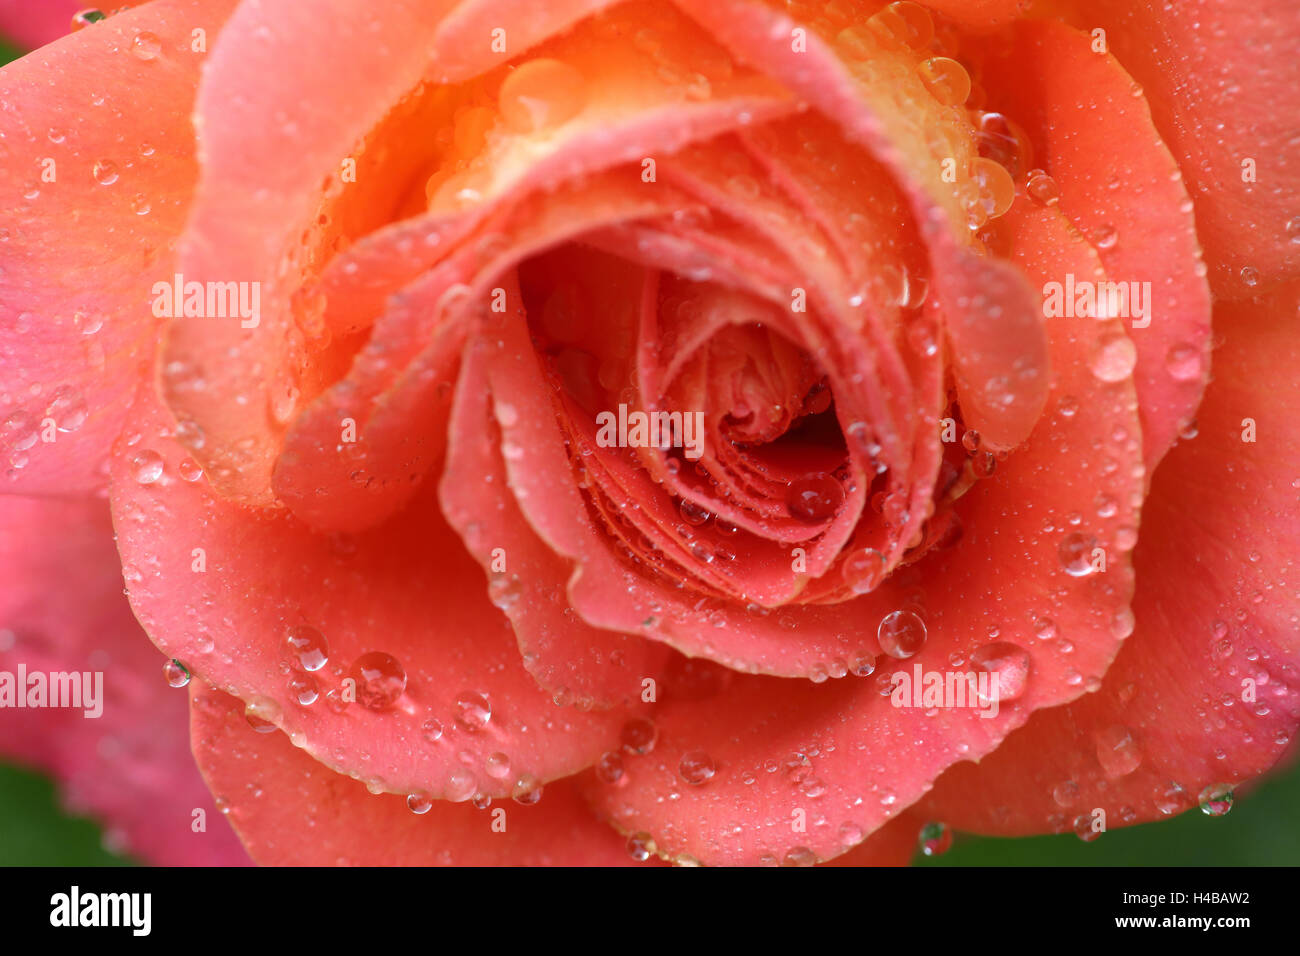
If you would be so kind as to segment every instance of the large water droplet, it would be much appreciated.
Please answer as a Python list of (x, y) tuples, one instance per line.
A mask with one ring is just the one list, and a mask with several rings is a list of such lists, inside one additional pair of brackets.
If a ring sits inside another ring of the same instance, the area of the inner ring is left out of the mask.
[(656, 846), (652, 836), (648, 832), (640, 831), (629, 836), (626, 845), (628, 854), (637, 862), (643, 862), (655, 854)]
[(492, 711), (490, 703), (484, 694), (477, 692), (466, 692), (459, 695), (454, 702), (453, 716), (457, 724), (463, 729), (470, 732), (478, 732), (487, 726), (491, 719)]
[(898, 659), (908, 659), (919, 651), (924, 644), (927, 636), (927, 627), (919, 616), (910, 610), (901, 609), (884, 616), (878, 627), (878, 639), (881, 649), (887, 654)]
[(1098, 761), (1107, 777), (1114, 779), (1130, 774), (1138, 768), (1142, 761), (1141, 749), (1129, 728), (1121, 725), (1115, 725), (1099, 732), (1096, 741), (1096, 752)]
[(327, 663), (329, 654), (328, 642), (322, 633), (315, 628), (307, 625), (300, 625), (289, 628), (286, 637), (286, 643), (302, 668), (307, 671), (317, 671)]
[(1064, 537), (1058, 546), (1058, 555), (1062, 566), (1066, 573), (1074, 577), (1085, 577), (1093, 572), (1092, 553), (1097, 546), (1097, 541), (1093, 536), (1075, 532)]
[(378, 712), (389, 710), (404, 692), (407, 680), (405, 669), (397, 659), (387, 653), (374, 651), (362, 655), (354, 661), (350, 669), (350, 676), (356, 681), (356, 700), (365, 708)]
[(786, 503), (790, 516), (807, 523), (821, 523), (831, 518), (843, 503), (845, 495), (843, 487), (835, 477), (826, 473), (813, 473), (791, 481), (787, 487)]
[(1203, 789), (1199, 795), (1199, 805), (1202, 812), (1209, 816), (1219, 817), (1227, 814), (1233, 806), (1234, 795), (1232, 785), (1224, 784), (1213, 784)]
[(106, 186), (114, 184), (119, 179), (119, 171), (117, 165), (110, 160), (102, 159), (95, 162), (92, 166), (92, 176), (97, 183)]
[(1203, 366), (1202, 350), (1188, 343), (1180, 343), (1171, 347), (1166, 355), (1166, 368), (1172, 378), (1178, 381), (1192, 381), (1202, 376)]
[(150, 450), (143, 450), (132, 457), (131, 464), (131, 469), (134, 479), (141, 484), (151, 484), (157, 481), (162, 477), (164, 470), (164, 460), (157, 452)]
[(882, 579), (885, 568), (885, 556), (873, 548), (863, 548), (849, 554), (844, 561), (842, 572), (845, 581), (855, 594), (866, 594), (875, 589)]
[(688, 785), (697, 786), (703, 785), (713, 777), (716, 771), (714, 761), (708, 754), (701, 751), (690, 751), (682, 756), (679, 763), (679, 772), (681, 777)]
[(1137, 357), (1136, 349), (1131, 339), (1122, 333), (1105, 336), (1099, 341), (1090, 361), (1090, 367), (1095, 377), (1103, 382), (1111, 383), (1121, 381), (1130, 376), (1135, 366)]
[(172, 688), (182, 688), (190, 684), (191, 674), (183, 663), (175, 659), (171, 659), (164, 664), (163, 672), (166, 681)]
[(654, 723), (646, 718), (632, 718), (624, 724), (620, 737), (621, 745), (625, 751), (634, 754), (642, 755), (650, 753), (654, 748), (657, 738), (658, 732)]
[(555, 59), (540, 58), (526, 62), (507, 75), (502, 82), (499, 95), (499, 108), (505, 123), (517, 132), (526, 133), (549, 129), (568, 121), (582, 110), (586, 101), (586, 82), (579, 70)]
[(918, 845), (924, 856), (931, 857), (942, 855), (949, 850), (953, 842), (953, 832), (947, 824), (940, 822), (932, 822), (924, 825), (919, 832), (918, 839)]
[(926, 59), (918, 65), (918, 73), (928, 91), (943, 106), (959, 106), (967, 100), (971, 91), (971, 81), (969, 75), (963, 66), (951, 58), (939, 56)]
[(141, 60), (148, 61), (155, 59), (160, 55), (162, 48), (162, 43), (156, 35), (148, 32), (139, 32), (133, 39), (131, 50), (134, 56)]
[(997, 677), (996, 691), (990, 685), (990, 693), (996, 695), (995, 699), (1002, 702), (1014, 701), (1024, 694), (1031, 669), (1031, 657), (1022, 647), (1009, 642), (996, 642), (980, 647), (972, 653), (970, 659), (972, 666)]

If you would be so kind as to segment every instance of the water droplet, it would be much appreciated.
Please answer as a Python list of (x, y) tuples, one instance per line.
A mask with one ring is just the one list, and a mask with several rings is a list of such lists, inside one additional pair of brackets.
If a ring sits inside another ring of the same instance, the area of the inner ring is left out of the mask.
[(594, 768), (597, 777), (604, 782), (610, 784), (617, 784), (625, 777), (624, 761), (621, 753), (617, 751), (606, 751), (597, 761)]
[(624, 724), (620, 736), (621, 746), (626, 752), (641, 755), (648, 754), (654, 749), (658, 733), (657, 728), (653, 722), (646, 718), (632, 718)]
[(1187, 799), (1186, 793), (1181, 785), (1174, 781), (1157, 789), (1155, 796), (1156, 807), (1163, 815), (1173, 815), (1186, 807)]
[(562, 124), (576, 115), (584, 108), (586, 101), (586, 82), (581, 73), (572, 66), (553, 59), (541, 58), (526, 62), (507, 75), (502, 82), (499, 95), (499, 108), (503, 119), (510, 128), (518, 132), (527, 133), (546, 130)]
[(933, 857), (944, 854), (951, 848), (953, 841), (953, 832), (947, 824), (940, 822), (931, 822), (924, 825), (919, 832), (918, 839), (918, 845), (924, 856)]
[(833, 476), (826, 473), (813, 473), (791, 481), (787, 486), (786, 505), (790, 515), (798, 520), (812, 524), (824, 522), (832, 517), (843, 503), (845, 496), (843, 485)]
[(492, 718), (492, 707), (484, 694), (477, 692), (466, 692), (459, 695), (454, 702), (453, 716), (457, 724), (463, 729), (470, 732), (477, 732), (485, 728)]
[(438, 741), (442, 738), (444, 731), (441, 721), (435, 718), (430, 718), (423, 722), (421, 729), (423, 738), (428, 742), (433, 743)]
[(943, 106), (959, 106), (967, 100), (971, 91), (971, 81), (969, 75), (963, 66), (951, 58), (939, 56), (922, 61), (918, 66), (918, 73), (930, 94)]
[(1130, 729), (1121, 725), (1115, 725), (1099, 732), (1096, 739), (1096, 752), (1098, 760), (1106, 776), (1113, 779), (1125, 776), (1136, 770), (1143, 760), (1141, 750)]
[(781, 865), (789, 867), (814, 867), (818, 861), (814, 852), (807, 847), (799, 846), (793, 848), (785, 854)]
[(433, 800), (428, 795), (419, 793), (411, 793), (406, 798), (406, 803), (409, 810), (414, 814), (421, 815), (429, 812), (433, 805)]
[(1069, 808), (1075, 804), (1079, 796), (1079, 786), (1073, 781), (1064, 781), (1056, 786), (1052, 792), (1052, 796), (1057, 805), (1063, 808)]
[(693, 526), (700, 526), (707, 522), (711, 515), (708, 511), (690, 500), (682, 499), (679, 504), (679, 512), (684, 521)]
[(288, 688), (290, 693), (301, 706), (309, 706), (315, 703), (319, 696), (319, 688), (314, 678), (305, 674), (293, 674), (288, 681)]
[(187, 482), (193, 482), (199, 480), (203, 475), (203, 469), (193, 458), (186, 456), (178, 464), (178, 472), (181, 478)]
[(1107, 251), (1115, 248), (1118, 242), (1118, 232), (1113, 226), (1107, 225), (1103, 225), (1093, 233), (1092, 239), (1094, 247), (1100, 251)]
[(131, 461), (132, 476), (139, 484), (151, 484), (157, 481), (162, 477), (164, 470), (164, 460), (158, 453), (151, 450), (145, 450), (134, 455)]
[(164, 664), (163, 673), (166, 681), (172, 688), (182, 688), (190, 684), (191, 674), (183, 663), (175, 659), (171, 659)]
[(97, 160), (92, 167), (92, 175), (95, 181), (101, 185), (109, 186), (117, 181), (119, 177), (119, 171), (117, 165), (113, 162), (109, 160)]
[(1202, 375), (1203, 368), (1202, 350), (1188, 343), (1180, 343), (1171, 347), (1166, 355), (1166, 368), (1172, 378), (1178, 381), (1193, 381)]
[(868, 594), (877, 587), (883, 577), (885, 568), (885, 556), (873, 548), (863, 548), (849, 554), (845, 559), (842, 569), (842, 575), (854, 594)]
[(1029, 172), (1026, 182), (1026, 190), (1031, 197), (1041, 204), (1050, 206), (1059, 202), (1060, 191), (1054, 179), (1040, 168)]
[(972, 176), (979, 189), (980, 201), (984, 215), (988, 219), (1000, 218), (1011, 208), (1015, 197), (1015, 184), (1008, 170), (998, 162), (980, 157), (972, 161)]
[(71, 20), (71, 30), (75, 32), (87, 26), (104, 20), (106, 16), (101, 10), (94, 8), (88, 8), (74, 14)]
[(543, 786), (536, 778), (530, 775), (523, 775), (516, 782), (512, 790), (512, 799), (521, 805), (530, 806), (537, 804), (543, 795)]
[(1253, 267), (1247, 266), (1240, 269), (1240, 277), (1244, 285), (1248, 287), (1253, 287), (1257, 285), (1259, 281), (1259, 275), (1258, 270)]
[(1099, 838), (1102, 831), (1093, 827), (1093, 817), (1089, 814), (1080, 814), (1073, 819), (1072, 824), (1072, 828), (1077, 837), (1084, 842), (1092, 842)]
[(371, 711), (382, 712), (392, 707), (405, 691), (407, 676), (404, 668), (396, 658), (384, 652), (373, 651), (365, 653), (355, 660), (350, 669), (350, 676), (356, 681), (356, 699), (362, 706)]
[(899, 659), (908, 659), (919, 651), (925, 642), (927, 635), (927, 628), (919, 616), (910, 610), (901, 609), (884, 616), (878, 627), (878, 639), (881, 649), (890, 656)]
[(1295, 243), (1300, 243), (1300, 215), (1290, 219), (1286, 225), (1286, 234), (1290, 242)]
[(140, 32), (134, 37), (131, 50), (134, 56), (144, 61), (149, 61), (158, 57), (162, 49), (162, 43), (156, 35), (148, 32)]
[(890, 4), (869, 18), (868, 24), (871, 28), (882, 35), (905, 45), (914, 50), (921, 50), (929, 44), (934, 34), (933, 22), (928, 11), (917, 3), (901, 1)]
[(996, 689), (990, 688), (991, 694), (995, 694), (998, 701), (1013, 701), (1022, 696), (1027, 685), (1031, 669), (1031, 659), (1028, 653), (1018, 645), (1007, 642), (997, 642), (980, 647), (971, 654), (970, 660), (973, 667), (997, 677)]
[(657, 848), (654, 840), (650, 834), (642, 830), (629, 836), (626, 845), (628, 854), (636, 861), (643, 862), (655, 854)]
[(307, 625), (290, 627), (286, 635), (286, 643), (303, 669), (307, 671), (317, 671), (327, 663), (329, 652), (328, 642), (322, 633), (315, 628)]
[(1093, 573), (1092, 552), (1097, 546), (1097, 538), (1078, 532), (1074, 532), (1064, 537), (1058, 547), (1058, 553), (1061, 564), (1066, 573), (1073, 577), (1083, 577)]
[(1123, 333), (1104, 336), (1100, 339), (1092, 356), (1090, 367), (1095, 377), (1103, 382), (1111, 383), (1121, 381), (1129, 377), (1135, 367), (1137, 356), (1136, 349), (1131, 339)]
[(1234, 795), (1231, 785), (1225, 784), (1214, 784), (1203, 789), (1199, 795), (1199, 806), (1203, 813), (1209, 816), (1218, 817), (1226, 815), (1233, 806)]
[(489, 776), (498, 779), (503, 779), (509, 775), (511, 766), (510, 759), (506, 754), (499, 752), (494, 752), (487, 757), (486, 764), (486, 771)]
[(689, 751), (682, 756), (679, 763), (679, 773), (681, 777), (688, 785), (697, 786), (703, 785), (714, 776), (716, 771), (713, 759), (707, 754), (701, 751)]

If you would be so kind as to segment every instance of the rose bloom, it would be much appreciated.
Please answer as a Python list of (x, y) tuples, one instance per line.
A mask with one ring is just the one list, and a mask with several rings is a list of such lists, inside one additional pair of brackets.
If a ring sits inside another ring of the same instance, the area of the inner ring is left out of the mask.
[[(392, 0), (151, 0), (81, 24), (0, 72), (0, 467), (3, 471), (3, 669), (104, 671), (104, 727), (66, 710), (4, 711), (4, 749), (55, 770), (131, 852), (155, 861), (237, 862), (242, 852), (221, 823), (196, 833), (195, 810), (221, 807), (253, 860), (265, 864), (899, 864), (963, 831), (1002, 835), (1076, 831), (1083, 839), (1197, 806), (1222, 813), (1232, 791), (1284, 759), (1300, 719), (1300, 488), (1298, 71), (1300, 16), (1291, 0), (934, 0), (926, 5), (858, 0)], [(188, 743), (215, 802), (191, 772)]]

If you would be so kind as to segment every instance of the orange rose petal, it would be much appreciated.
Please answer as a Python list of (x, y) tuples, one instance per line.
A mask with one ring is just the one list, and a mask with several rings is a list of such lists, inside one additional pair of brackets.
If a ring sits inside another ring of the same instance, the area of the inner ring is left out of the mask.
[[(310, 348), (295, 323), (293, 299), (317, 250), (309, 247), (323, 194), (322, 182), (333, 175), (403, 94), (413, 89), (426, 71), (431, 35), (451, 2), (407, 0), (380, 10), (367, 0), (336, 0), (326, 17), (310, 6), (241, 5), (206, 58), (196, 117), (203, 169), (180, 250), (178, 270), (188, 282), (259, 283), (260, 311), (253, 326), (242, 320), (195, 316), (171, 320), (162, 362), (166, 400), (178, 419), (192, 423), (190, 448), (222, 495), (254, 505), (272, 505), (271, 474), (291, 407), (281, 396), (301, 390), (294, 380), (300, 363), (310, 365)], [(321, 71), (321, 63), (348, 62), (348, 71)]]
[(929, 248), (934, 292), (943, 302), (947, 333), (968, 426), (978, 430), (991, 451), (1014, 447), (1030, 433), (1039, 417), (1048, 388), (1047, 347), (1039, 300), (1014, 267), (973, 254), (966, 242), (966, 214), (958, 189), (942, 181), (943, 160), (953, 160), (959, 169), (968, 167), (972, 156), (970, 139), (957, 134), (952, 106), (943, 105), (925, 90), (909, 54), (886, 48), (869, 30), (856, 38), (865, 54), (843, 60), (828, 42), (810, 33), (801, 52), (791, 40), (797, 22), (753, 0), (720, 0), (707, 6), (679, 5), (706, 26), (743, 60), (762, 64), (767, 71), (842, 125), (847, 135), (869, 148), (900, 179)]
[(440, 24), (434, 38), (432, 73), (441, 82), (462, 82), (525, 52), (554, 35), (560, 33), (599, 11), (614, 4), (616, 0), (550, 0), (542, 5), (532, 0), (471, 0), (460, 4)]
[(409, 801), (400, 794), (371, 794), (362, 783), (320, 765), (281, 732), (258, 733), (245, 720), (241, 701), (195, 680), (191, 685), (191, 725), (195, 756), (208, 782), (255, 861), (264, 866), (604, 866), (633, 865), (624, 837), (594, 819), (568, 779), (546, 785), (537, 804), (525, 806), (511, 800), (494, 801), (489, 810), (432, 799), (418, 794)]
[[(979, 765), (960, 765), (942, 776), (924, 804), (928, 812), (960, 829), (1005, 836), (1068, 829), (1076, 817), (1102, 808), (1109, 828), (1166, 818), (1194, 806), (1203, 787), (1245, 781), (1268, 770), (1293, 748), (1300, 719), (1300, 699), (1294, 680), (1300, 661), (1293, 596), (1297, 586), (1296, 462), (1300, 460), (1300, 434), (1294, 412), (1300, 393), (1294, 371), (1300, 361), (1294, 323), (1300, 288), (1293, 284), (1266, 298), (1219, 305), (1214, 320), (1231, 331), (1215, 355), (1215, 374), (1198, 414), (1199, 434), (1174, 446), (1153, 480), (1134, 557), (1137, 572), (1136, 627), (1097, 692), (1059, 709), (1039, 713)], [(1244, 428), (1255, 428), (1257, 441), (1243, 441)]]
[(1215, 294), (1222, 298), (1243, 298), (1300, 274), (1300, 173), (1294, 117), (1300, 109), (1294, 54), (1300, 46), (1300, 19), (1291, 0), (1256, 0), (1248, 4), (1204, 2), (1163, 3), (1156, 0), (1086, 0), (1081, 25), (1089, 31), (1104, 27), (1108, 44), (1124, 68), (1141, 83), (1155, 123), (1186, 177)]
[[(0, 94), (11, 107), (0, 113), (0, 134), (8, 173), (0, 182), (0, 418), (0, 491), (71, 495), (104, 487), (103, 466), (138, 383), (149, 372), (159, 323), (151, 311), (154, 282), (171, 280), (170, 248), (183, 225), (186, 201), (197, 173), (188, 110), (204, 57), (190, 52), (190, 30), (200, 27), (215, 37), (234, 0), (165, 0), (142, 10), (124, 12), (5, 66), (0, 73)], [(162, 46), (158, 55), (148, 60), (132, 54), (136, 34), (152, 33)]]
[[(489, 573), (489, 595), (512, 622), (525, 668), (559, 702), (604, 708), (639, 700), (645, 678), (658, 678), (667, 656), (666, 649), (642, 638), (590, 627), (574, 614), (563, 597), (573, 566), (530, 530), (501, 457), (501, 422), (512, 422), (519, 413), (507, 398), (498, 397), (493, 405), (485, 355), (490, 346), (481, 337), (468, 346), (450, 427), (448, 458), (439, 488), (439, 498), (449, 522), (462, 536), (465, 546)], [(521, 301), (517, 283), (511, 278), (506, 287), (514, 301)], [(516, 311), (503, 321), (523, 327), (525, 320)]]
[(369, 342), (358, 354), (348, 375), (329, 389), (293, 423), (273, 475), (276, 494), (301, 519), (317, 529), (354, 531), (369, 527), (396, 512), (413, 495), (426, 474), (442, 459), (450, 391), (462, 342), (472, 331), (471, 316), (490, 307), (501, 273), (531, 255), (595, 229), (628, 218), (659, 214), (676, 207), (681, 197), (669, 189), (641, 190), (620, 173), (607, 173), (581, 187), (567, 186), (550, 193), (541, 192), (487, 221), (481, 230), (446, 251), (446, 258), (414, 284), (392, 297)]
[[(627, 785), (589, 785), (588, 796), (620, 829), (649, 831), (669, 858), (687, 855), (708, 864), (753, 864), (768, 858), (829, 859), (844, 853), (923, 794), (937, 773), (959, 760), (980, 760), (1035, 711), (1079, 697), (1107, 669), (1131, 627), (1128, 603), (1133, 577), (1126, 550), (1135, 531), (1143, 477), (1136, 407), (1130, 381), (1102, 382), (1094, 377), (1087, 361), (1103, 334), (1120, 332), (1117, 321), (1051, 325), (1053, 360), (1052, 410), (1028, 441), (955, 505), (967, 532), (953, 548), (935, 551), (887, 579), (875, 592), (836, 608), (843, 628), (864, 620), (877, 625), (888, 612), (913, 605), (923, 613), (929, 636), (919, 652), (904, 663), (880, 654), (874, 676), (818, 685), (745, 676), (729, 685), (724, 708), (715, 700), (662, 703), (654, 713), (660, 736), (652, 754), (626, 762)], [(1029, 660), (1028, 677), (1012, 698), (1009, 684), (997, 716), (985, 719), (974, 709), (895, 707), (889, 699), (892, 672), (951, 671), (988, 644), (1014, 644)], [(1016, 263), (1035, 279), (1067, 266), (1087, 275), (1102, 275), (1097, 257), (1055, 210), (1020, 206), (1004, 219)], [(1076, 559), (1075, 534), (1107, 552), (1107, 571), (1075, 576), (1062, 563)], [(814, 808), (830, 825), (795, 834), (790, 827), (795, 809)], [(804, 607), (782, 609), (804, 641), (818, 634)], [(703, 753), (715, 772), (705, 783), (690, 783)], [(1025, 499), (1051, 501), (1049, 512), (1021, 508)], [(1011, 592), (1004, 586), (1008, 567), (1024, 570)], [(880, 741), (908, 741), (908, 747), (882, 746)]]
[[(249, 509), (216, 495), (195, 473), (183, 447), (171, 437), (166, 412), (146, 389), (131, 410), (136, 429), (115, 448), (111, 502), (132, 607), (151, 639), (169, 656), (181, 660), (196, 676), (244, 699), (253, 715), (286, 730), (298, 745), (332, 769), (390, 791), (468, 799), (474, 792), (507, 796), (519, 779), (530, 776), (542, 782), (578, 772), (615, 745), (624, 714), (586, 714), (556, 706), (525, 670), (507, 620), (488, 600), (482, 573), (442, 517), (429, 488), (390, 523), (353, 536), (315, 534), (286, 512)], [(328, 664), (308, 672), (288, 642), (292, 629), (311, 628), (328, 642)], [(382, 660), (373, 667), (360, 659), (371, 652), (393, 657), (405, 672), (405, 691), (383, 710), (384, 692), (401, 686), (396, 669)], [(498, 777), (490, 760), (497, 752), (509, 758), (510, 773)], [(344, 701), (345, 678), (356, 683), (356, 701)], [(485, 721), (480, 696), (491, 710)]]
[(1018, 25), (1010, 52), (983, 65), (991, 101), (1022, 125), (1033, 139), (1038, 164), (1051, 174), (1061, 191), (1060, 206), (1075, 227), (1096, 246), (1110, 279), (1123, 284), (1143, 283), (1146, 317), (1125, 316), (1137, 357), (1135, 379), (1142, 421), (1146, 465), (1153, 469), (1198, 404), (1209, 370), (1210, 301), (1191, 206), (1176, 165), (1154, 129), (1144, 100), (1133, 96), (1133, 82), (1113, 58), (1093, 52), (1090, 37), (1060, 24), (1043, 21)]

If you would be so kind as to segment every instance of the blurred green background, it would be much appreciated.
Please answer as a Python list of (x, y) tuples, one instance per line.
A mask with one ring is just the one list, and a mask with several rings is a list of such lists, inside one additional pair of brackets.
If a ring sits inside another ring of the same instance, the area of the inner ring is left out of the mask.
[[(1173, 820), (1110, 831), (1087, 845), (1071, 834), (1017, 839), (996, 839), (958, 835), (951, 850), (941, 857), (917, 859), (919, 866), (1042, 865), (1110, 866), (1195, 865), (1300, 865), (1300, 770), (1300, 765), (1271, 779), (1250, 794), (1239, 799), (1227, 817), (1211, 818), (1194, 809)], [(129, 865), (134, 862), (105, 850), (101, 827), (93, 821), (65, 814), (59, 807), (55, 786), (45, 775), (0, 762), (0, 865)], [(0, 65), (21, 54), (0, 38)]]

